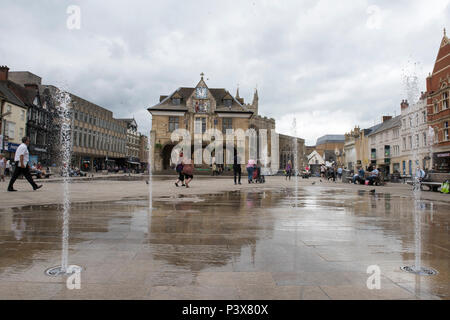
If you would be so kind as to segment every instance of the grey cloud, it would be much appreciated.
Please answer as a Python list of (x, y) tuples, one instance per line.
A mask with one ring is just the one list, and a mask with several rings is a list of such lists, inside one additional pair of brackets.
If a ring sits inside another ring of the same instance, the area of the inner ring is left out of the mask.
[[(399, 112), (399, 102), (404, 96), (401, 80), (402, 65), (411, 59), (422, 62), (423, 78), (431, 70), (442, 35), (442, 29), (450, 19), (449, 0), (435, 1), (432, 6), (422, 1), (378, 1), (374, 3), (364, 0), (348, 2), (324, 1), (179, 1), (31, 1), (20, 0), (2, 3), (2, 10), (9, 12), (0, 22), (0, 64), (8, 64), (12, 70), (28, 70), (42, 76), (46, 83), (65, 83), (76, 94), (114, 111), (117, 117), (135, 116), (142, 131), (149, 131), (150, 117), (144, 109), (158, 101), (160, 95), (169, 93), (180, 86), (191, 86), (197, 83), (200, 72), (205, 72), (210, 87), (224, 87), (234, 93), (239, 82), (241, 95), (250, 101), (256, 84), (260, 94), (260, 113), (276, 118), (278, 131), (289, 134), (291, 118), (296, 114), (302, 127), (298, 132), (312, 145), (320, 134), (343, 133), (355, 125), (368, 126), (381, 119), (381, 114)], [(72, 4), (80, 5), (82, 14), (81, 30), (67, 30), (66, 25), (66, 7)], [(380, 8), (383, 18), (379, 29), (366, 28), (367, 8), (374, 4)], [(328, 117), (336, 121), (322, 121)]]

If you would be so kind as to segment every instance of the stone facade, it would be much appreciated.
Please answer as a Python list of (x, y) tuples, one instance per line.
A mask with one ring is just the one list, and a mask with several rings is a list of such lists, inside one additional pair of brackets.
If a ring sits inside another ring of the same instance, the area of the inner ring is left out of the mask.
[(383, 116), (383, 122), (374, 130), (368, 135), (369, 140), (370, 156), (371, 164), (375, 165), (385, 176), (387, 176), (395, 171), (399, 171), (400, 165), (400, 140), (401, 116), (397, 116), (393, 118), (390, 116)]
[[(242, 130), (255, 129), (257, 133), (261, 129), (267, 129), (268, 156), (270, 157), (272, 143), (270, 130), (275, 128), (275, 120), (258, 115), (259, 99), (256, 88), (251, 103), (246, 104), (239, 94), (239, 89), (234, 97), (228, 90), (221, 88), (209, 88), (203, 79), (203, 73), (199, 82), (195, 87), (183, 87), (179, 88), (169, 95), (160, 95), (160, 102), (147, 110), (152, 114), (152, 127), (150, 135), (152, 150), (152, 170), (159, 171), (171, 169), (174, 165), (171, 160), (171, 151), (177, 143), (172, 141), (171, 136), (176, 129), (184, 129), (188, 131), (191, 137), (191, 145), (194, 145), (193, 139), (196, 132), (204, 133), (209, 129), (216, 129), (222, 133), (225, 138), (226, 129)], [(303, 151), (304, 139), (298, 139), (298, 149), (301, 154), (299, 158), (303, 159), (304, 149)], [(280, 136), (280, 146), (289, 144), (284, 143), (287, 138)], [(246, 137), (244, 150), (248, 150), (249, 142)], [(232, 165), (226, 161), (226, 154), (224, 153), (224, 166)], [(209, 164), (205, 163), (199, 167), (208, 168)], [(248, 161), (249, 156), (247, 151), (245, 157), (245, 162)], [(203, 142), (203, 148), (211, 142)], [(259, 145), (259, 135), (257, 135), (257, 145)], [(238, 147), (235, 141), (235, 150)], [(302, 166), (302, 161), (298, 160)]]
[(407, 101), (402, 101), (401, 106), (401, 129), (400, 133), (401, 137), (399, 167), (397, 171), (403, 174), (413, 174), (417, 166), (427, 169), (431, 169), (431, 162), (430, 151), (431, 145), (428, 140), (427, 108), (424, 94), (418, 102), (410, 106)]
[(343, 166), (344, 162), (344, 153), (345, 135), (326, 135), (317, 139), (315, 150), (321, 155), (324, 160), (330, 162), (335, 161), (339, 166)]
[(135, 169), (140, 166), (140, 138), (141, 134), (138, 131), (137, 123), (134, 118), (130, 119), (119, 119), (126, 123), (127, 130), (126, 137), (127, 140), (125, 149), (125, 153), (127, 160), (127, 167)]
[(139, 138), (139, 157), (141, 165), (142, 165), (145, 169), (148, 163), (148, 154), (149, 150), (148, 143), (148, 137), (145, 135), (141, 134)]
[(7, 114), (1, 120), (1, 131), (0, 133), (3, 137), (3, 142), (2, 151), (8, 159), (12, 159), (18, 146), (21, 142), (22, 137), (26, 135), (26, 127), (28, 107), (17, 96), (15, 92), (17, 84), (9, 80), (9, 68), (5, 66), (0, 66), (0, 93), (2, 97), (0, 100), (0, 114)]
[[(87, 171), (91, 171), (95, 169), (102, 170), (110, 167), (121, 166), (125, 166), (127, 129), (126, 123), (118, 119), (115, 119), (112, 112), (95, 104), (70, 93), (71, 100), (72, 132), (73, 149), (72, 164)], [(45, 86), (51, 89), (53, 96), (56, 88), (51, 86)]]
[(370, 128), (364, 129), (361, 130), (359, 127), (355, 127), (351, 132), (345, 134), (344, 155), (344, 167), (350, 170), (356, 170), (360, 167), (366, 168), (370, 165), (370, 161), (369, 142), (368, 135), (380, 125), (377, 125)]
[[(280, 170), (284, 170), (289, 160), (291, 160), (294, 170), (297, 162), (298, 165), (297, 169), (300, 173), (302, 169), (303, 170), (307, 163), (307, 159), (305, 159), (306, 156), (304, 147), (305, 143), (304, 139), (297, 138), (281, 134), (279, 136), (279, 154), (280, 158), (279, 162), (280, 166), (279, 165)], [(297, 144), (297, 155), (295, 155), (295, 144)]]

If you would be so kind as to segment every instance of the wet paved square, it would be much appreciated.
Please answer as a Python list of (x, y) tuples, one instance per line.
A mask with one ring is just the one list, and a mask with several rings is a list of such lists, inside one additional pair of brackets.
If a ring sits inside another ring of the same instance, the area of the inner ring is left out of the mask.
[[(400, 266), (414, 265), (415, 253), (414, 211), (412, 197), (382, 193), (370, 194), (367, 190), (350, 190), (337, 187), (308, 187), (302, 186), (296, 196), (292, 188), (269, 188), (249, 189), (206, 195), (164, 196), (154, 199), (154, 209), (149, 213), (147, 200), (126, 200), (73, 204), (70, 221), (69, 263), (83, 266), (80, 290), (67, 290), (65, 277), (51, 277), (44, 274), (45, 269), (61, 264), (61, 205), (51, 205), (0, 209), (0, 299), (301, 299), (449, 299), (449, 245), (448, 228), (450, 203), (424, 200), (420, 202), (421, 214), (422, 265), (436, 269), (440, 273), (432, 276), (419, 276), (401, 271)], [(369, 290), (366, 283), (370, 275), (366, 272), (369, 265), (378, 265), (381, 271), (381, 289)]]

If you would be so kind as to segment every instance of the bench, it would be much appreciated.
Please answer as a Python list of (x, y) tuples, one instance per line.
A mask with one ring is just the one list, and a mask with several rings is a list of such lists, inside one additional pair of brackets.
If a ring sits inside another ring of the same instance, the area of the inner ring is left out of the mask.
[(32, 177), (36, 178), (37, 179), (41, 179), (45, 178), (47, 179), (51, 177), (52, 173), (48, 172), (49, 173), (39, 173), (36, 171), (31, 171), (30, 173)]
[[(421, 185), (421, 189), (422, 191), (422, 186), (425, 186), (429, 189), (426, 191), (433, 191), (437, 192), (439, 188), (442, 184), (445, 181), (450, 180), (450, 173), (438, 173), (430, 172), (432, 173), (428, 173), (420, 184)], [(407, 183), (414, 186), (414, 181), (410, 179)]]

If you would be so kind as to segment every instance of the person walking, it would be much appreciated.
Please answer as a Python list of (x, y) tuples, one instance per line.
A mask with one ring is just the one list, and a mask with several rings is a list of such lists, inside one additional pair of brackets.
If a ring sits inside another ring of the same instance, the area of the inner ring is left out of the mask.
[(38, 185), (34, 182), (29, 170), (29, 164), (28, 166), (29, 159), (29, 155), (28, 146), (30, 143), (29, 137), (22, 137), (22, 144), (20, 144), (15, 153), (15, 159), (14, 157), (15, 164), (15, 168), (8, 186), (8, 191), (16, 191), (13, 186), (17, 178), (22, 174), (24, 175), (35, 191), (43, 186), (42, 185)]
[(5, 177), (6, 163), (6, 159), (1, 153), (0, 156), (0, 181), (5, 181)]
[(322, 178), (326, 178), (326, 168), (324, 164), (322, 164), (320, 169), (321, 175)]
[(337, 183), (336, 182), (337, 172), (337, 164), (334, 162), (331, 169), (332, 169), (332, 176), (333, 182)]
[(286, 176), (286, 180), (287, 180), (289, 176), (289, 180), (291, 180), (292, 168), (292, 163), (290, 159), (287, 164), (285, 169), (286, 173), (285, 178)]
[(178, 183), (182, 182), (182, 186), (185, 186), (184, 182), (183, 165), (182, 160), (183, 162), (183, 152), (180, 152), (178, 161), (176, 167), (176, 172), (180, 175), (175, 183), (175, 184), (177, 187), (179, 186)]
[(342, 167), (338, 167), (337, 171), (337, 175), (338, 179), (342, 182), (342, 177), (343, 171)]
[(7, 160), (6, 163), (5, 176), (10, 176), (11, 174), (11, 165), (10, 160)]
[(186, 188), (189, 188), (189, 184), (193, 178), (193, 173), (194, 167), (192, 163), (191, 159), (185, 159), (182, 161), (183, 167), (182, 172), (183, 172), (185, 180), (185, 184)]
[(238, 184), (241, 185), (241, 167), (240, 160), (236, 154), (234, 157), (233, 169), (234, 179), (234, 183), (236, 186), (237, 182), (237, 177), (238, 179)]

